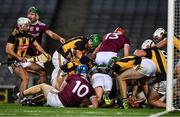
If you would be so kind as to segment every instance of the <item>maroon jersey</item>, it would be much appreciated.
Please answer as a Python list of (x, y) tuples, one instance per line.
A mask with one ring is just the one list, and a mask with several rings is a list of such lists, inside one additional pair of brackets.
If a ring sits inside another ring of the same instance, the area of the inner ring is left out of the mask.
[(64, 88), (60, 93), (58, 93), (59, 98), (64, 106), (67, 107), (72, 107), (77, 106), (81, 103), (82, 99), (86, 98), (90, 98), (91, 96), (95, 96), (96, 94), (94, 90), (88, 81), (84, 78), (82, 78), (83, 76), (79, 74), (74, 74), (70, 76), (66, 79), (67, 84)]
[(128, 38), (124, 35), (117, 33), (110, 33), (106, 34), (103, 38), (103, 40), (101, 45), (99, 51), (105, 52), (110, 51), (110, 52), (114, 52), (118, 53), (120, 49), (122, 49), (124, 46), (124, 44), (129, 44), (130, 46), (130, 42)]
[[(46, 24), (43, 23), (39, 21), (35, 22), (37, 23), (31, 24), (30, 28), (30, 32), (38, 43), (41, 45), (43, 44), (41, 44), (42, 40), (42, 36), (44, 32), (45, 33), (48, 29), (49, 31), (49, 29)], [(40, 54), (41, 53), (37, 50), (36, 49), (34, 46), (35, 45), (31, 45), (29, 49), (28, 50), (28, 54), (32, 56), (35, 56)]]

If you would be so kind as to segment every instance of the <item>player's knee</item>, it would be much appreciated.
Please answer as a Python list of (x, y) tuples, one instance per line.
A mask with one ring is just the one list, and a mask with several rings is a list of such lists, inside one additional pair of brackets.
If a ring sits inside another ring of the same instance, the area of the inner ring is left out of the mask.
[(40, 83), (42, 84), (38, 84), (43, 87), (44, 86), (48, 84), (45, 83)]

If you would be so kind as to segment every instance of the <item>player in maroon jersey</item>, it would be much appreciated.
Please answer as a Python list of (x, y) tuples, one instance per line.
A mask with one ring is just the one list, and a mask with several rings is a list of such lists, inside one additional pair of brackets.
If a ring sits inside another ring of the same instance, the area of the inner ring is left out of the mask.
[[(124, 56), (128, 56), (129, 54), (130, 46), (130, 42), (128, 38), (124, 35), (124, 30), (121, 28), (116, 28), (116, 30), (114, 32), (106, 34), (105, 36), (104, 34), (102, 41), (93, 53), (93, 58), (95, 58), (95, 62), (98, 64), (103, 64), (107, 65), (109, 61), (112, 57), (117, 57), (117, 55), (120, 49), (124, 48)], [(95, 57), (96, 55), (96, 59)]]
[[(63, 83), (59, 91), (52, 87), (52, 86), (45, 84), (45, 83), (34, 86), (28, 89), (23, 92), (24, 97), (28, 95), (36, 94), (39, 93), (43, 93), (45, 98), (47, 101), (47, 105), (55, 107), (70, 107), (79, 106), (83, 99), (88, 98), (91, 102), (93, 107), (96, 108), (98, 107), (98, 102), (95, 91), (94, 90), (87, 79), (87, 75), (86, 77), (87, 71), (87, 66), (83, 65), (81, 65), (76, 69), (80, 69), (78, 74), (74, 74), (68, 77)], [(26, 102), (27, 101), (26, 98), (23, 98), (22, 103)]]
[[(30, 32), (35, 38), (37, 42), (41, 45), (42, 43), (42, 36), (44, 33), (51, 37), (51, 39), (58, 40), (59, 40), (61, 44), (64, 44), (65, 42), (65, 40), (57, 34), (49, 29), (47, 25), (39, 20), (40, 18), (40, 11), (37, 7), (33, 6), (29, 8), (28, 11), (27, 17), (31, 20), (30, 31)], [(32, 47), (33, 48), (29, 50), (29, 54), (33, 56), (38, 55), (39, 55), (39, 52)]]
[[(51, 37), (51, 39), (57, 40), (61, 43), (64, 44), (65, 40), (57, 34), (49, 29), (47, 25), (39, 20), (40, 18), (40, 12), (39, 8), (38, 8), (34, 6), (33, 6), (28, 9), (27, 16), (31, 21), (30, 29), (30, 33), (34, 36), (36, 41), (41, 45), (42, 45), (42, 36), (44, 33)], [(28, 71), (39, 75), (39, 80), (40, 78), (39, 83), (47, 82), (46, 81), (46, 73), (44, 63), (38, 62), (36, 62), (36, 67), (31, 68), (31, 71)], [(31, 56), (36, 56), (40, 54), (40, 52), (35, 48), (33, 44), (32, 44), (28, 50), (27, 54)]]

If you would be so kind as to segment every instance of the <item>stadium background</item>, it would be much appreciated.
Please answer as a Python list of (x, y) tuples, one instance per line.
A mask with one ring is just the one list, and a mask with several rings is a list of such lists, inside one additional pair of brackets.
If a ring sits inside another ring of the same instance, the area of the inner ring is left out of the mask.
[[(0, 61), (6, 61), (5, 47), (7, 39), (9, 35), (12, 31), (16, 24), (17, 17), (26, 16), (27, 10), (32, 5), (39, 7), (41, 11), (40, 20), (47, 24), (50, 28), (58, 34), (66, 39), (75, 36), (80, 35), (84, 35), (86, 36), (93, 33), (97, 33), (102, 36), (106, 33), (113, 31), (117, 27), (122, 27), (126, 30), (126, 35), (130, 38), (131, 44), (131, 53), (137, 48), (139, 48), (142, 42), (148, 38), (152, 38), (152, 34), (155, 29), (159, 27), (166, 28), (167, 24), (167, 0), (0, 0), (0, 50)], [(14, 73), (12, 76), (6, 66), (0, 66), (0, 85), (5, 85), (18, 84), (19, 79)], [(46, 49), (51, 55), (60, 44), (56, 41), (53, 40), (48, 37), (44, 37), (44, 38), (43, 45)], [(47, 66), (48, 76), (49, 80), (52, 70), (52, 64), (48, 62)]]

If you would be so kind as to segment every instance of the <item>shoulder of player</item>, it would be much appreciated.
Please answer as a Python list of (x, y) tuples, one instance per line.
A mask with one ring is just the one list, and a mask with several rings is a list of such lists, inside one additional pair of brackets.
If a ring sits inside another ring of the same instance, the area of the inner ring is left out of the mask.
[(27, 33), (27, 37), (32, 38), (30, 39), (35, 39), (33, 35), (29, 32)]
[(11, 34), (14, 36), (18, 34), (19, 34), (19, 30), (16, 26), (16, 29), (15, 27)]
[(37, 21), (36, 25), (46, 26), (46, 24), (40, 21)]
[(76, 36), (74, 37), (70, 39), (87, 39), (87, 37), (83, 36)]
[(83, 36), (77, 36), (73, 37), (67, 40), (66, 43), (68, 43), (72, 41), (78, 40), (83, 41), (83, 40), (87, 40), (87, 38)]

